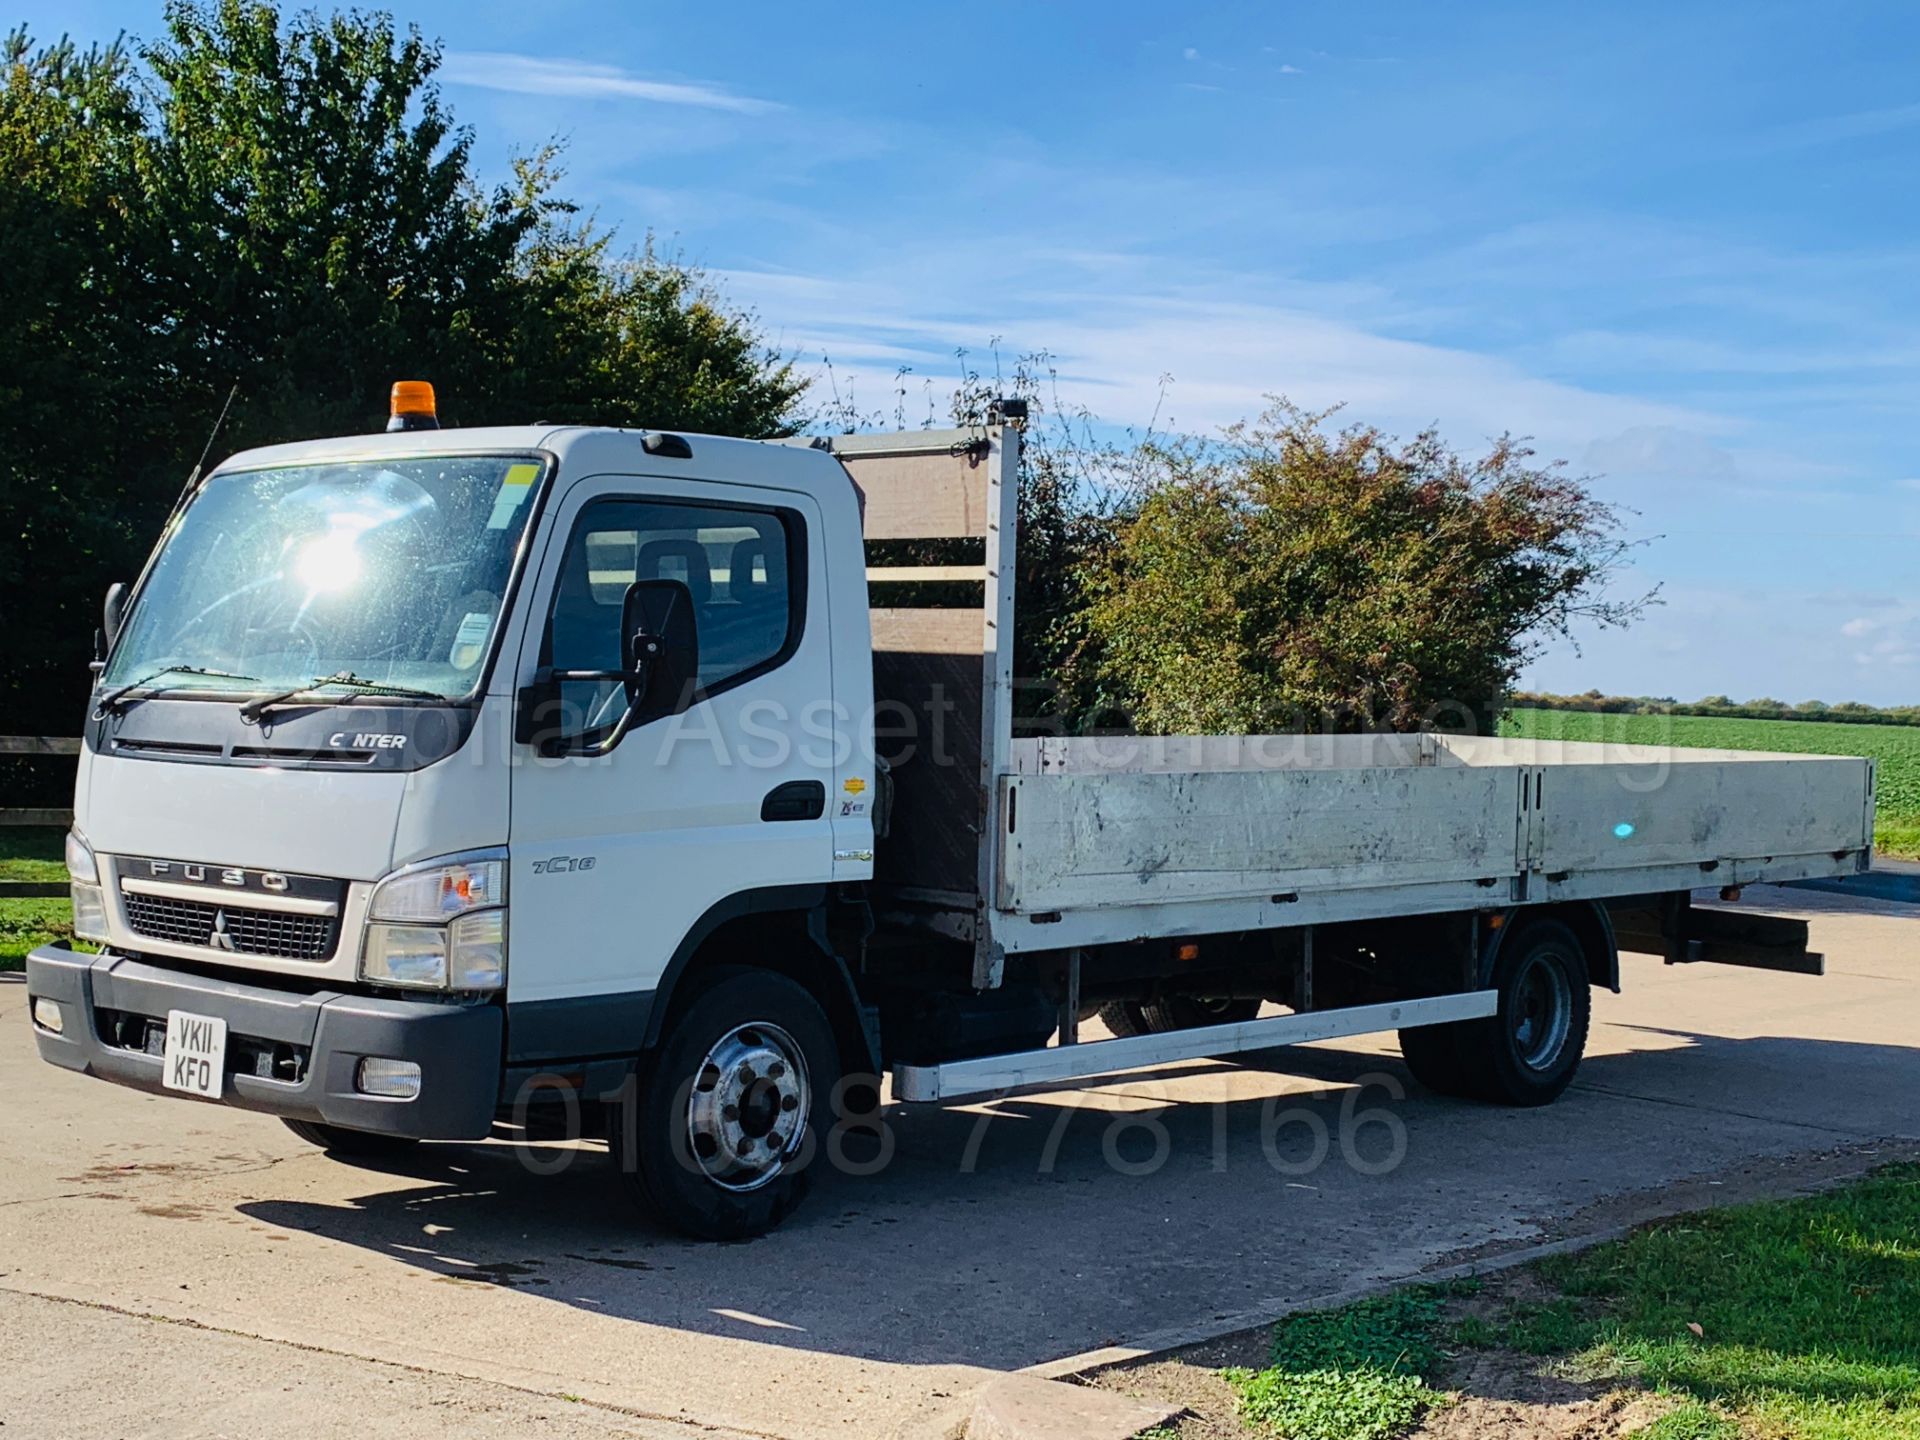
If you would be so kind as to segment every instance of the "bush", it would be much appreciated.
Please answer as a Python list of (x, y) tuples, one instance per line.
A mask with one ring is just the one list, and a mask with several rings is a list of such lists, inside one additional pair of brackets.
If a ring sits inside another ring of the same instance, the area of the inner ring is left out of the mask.
[(1276, 401), (1257, 423), (1232, 427), (1218, 441), (1150, 442), (1140, 450), (1135, 493), (1114, 522), (1112, 545), (1090, 549), (1080, 571), (1086, 603), (1067, 677), (1079, 714), (1109, 720), (1121, 710), (1132, 728), (1151, 733), (1443, 728), (1489, 732), (1519, 669), (1549, 634), (1566, 634), (1576, 618), (1606, 626), (1626, 624), (1653, 598), (1609, 600), (1604, 589), (1624, 553), (1616, 514), (1557, 466), (1537, 466), (1525, 445), (1504, 436), (1480, 459), (1464, 458), (1430, 430), (1403, 444), (1365, 425), (1331, 431), (1327, 417)]

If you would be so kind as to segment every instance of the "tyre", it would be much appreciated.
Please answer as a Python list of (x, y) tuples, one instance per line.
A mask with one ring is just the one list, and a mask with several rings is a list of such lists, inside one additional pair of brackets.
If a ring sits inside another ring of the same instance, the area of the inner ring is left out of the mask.
[(355, 1130), (318, 1122), (284, 1119), (283, 1123), (295, 1135), (333, 1155), (345, 1158), (374, 1159), (393, 1157), (407, 1153), (420, 1142), (411, 1137)]
[(1555, 920), (1533, 921), (1503, 940), (1490, 986), (1498, 992), (1498, 1011), (1487, 1019), (1401, 1031), (1401, 1050), (1416, 1078), (1433, 1090), (1513, 1106), (1540, 1106), (1555, 1100), (1570, 1084), (1582, 1058), (1590, 1026), (1591, 998), (1587, 957), (1574, 932)]
[(1149, 1002), (1127, 1001), (1110, 1002), (1099, 1010), (1099, 1018), (1116, 1039), (1236, 1022), (1255, 1018), (1260, 1007), (1259, 1000), (1213, 999), (1176, 995)]
[(1458, 1047), (1458, 1025), (1447, 1024), (1417, 1027), (1400, 1031), (1398, 1038), (1403, 1057), (1414, 1078), (1424, 1087), (1439, 1094), (1458, 1096), (1466, 1095), (1469, 1089)]
[(1172, 994), (1141, 1007), (1147, 1029), (1153, 1034), (1209, 1026), (1244, 1022), (1257, 1016), (1261, 1003), (1258, 999), (1208, 998)]
[(820, 1155), (839, 1078), (839, 1060), (830, 1024), (820, 1005), (802, 985), (767, 970), (733, 969), (720, 973), (671, 1021), (657, 1049), (644, 1058), (614, 1123), (613, 1150), (623, 1185), (643, 1210), (686, 1235), (709, 1240), (743, 1240), (771, 1230), (801, 1201)]

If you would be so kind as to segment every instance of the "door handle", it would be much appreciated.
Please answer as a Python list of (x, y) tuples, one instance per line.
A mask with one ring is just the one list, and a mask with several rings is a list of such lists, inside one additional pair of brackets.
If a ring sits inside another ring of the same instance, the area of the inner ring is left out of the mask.
[(761, 820), (766, 821), (798, 821), (819, 819), (824, 814), (826, 795), (824, 783), (819, 781), (790, 781), (777, 786), (765, 796), (761, 809)]

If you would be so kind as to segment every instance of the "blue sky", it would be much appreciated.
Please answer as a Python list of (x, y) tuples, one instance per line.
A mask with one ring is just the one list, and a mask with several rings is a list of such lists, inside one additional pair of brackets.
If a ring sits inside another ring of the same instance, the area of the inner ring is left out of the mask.
[[(550, 135), (569, 141), (569, 191), (636, 242), (649, 230), (706, 268), (809, 368), (825, 356), (862, 409), (888, 408), (897, 367), (947, 383), (957, 347), (1052, 350), (1066, 396), (1119, 426), (1146, 422), (1171, 374), (1161, 420), (1204, 429), (1256, 412), (1270, 391), (1405, 432), (1433, 420), (1463, 449), (1510, 429), (1588, 473), (1650, 541), (1620, 588), (1663, 584), (1666, 604), (1629, 631), (1549, 647), (1526, 676), (1542, 689), (1920, 702), (1920, 185), (1920, 8), (1910, 4), (1481, 4), (620, 6), (551, 2), (524, 6), (424, 4), (397, 12), (447, 44), (446, 92), (490, 172)], [(24, 13), (36, 34), (100, 38), (158, 28), (158, 0), (33, 4)]]

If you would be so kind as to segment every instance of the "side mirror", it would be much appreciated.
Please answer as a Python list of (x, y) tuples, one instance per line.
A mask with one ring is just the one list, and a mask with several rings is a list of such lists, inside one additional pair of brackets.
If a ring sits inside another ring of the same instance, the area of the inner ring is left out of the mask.
[[(664, 578), (632, 582), (622, 599), (619, 670), (542, 669), (517, 695), (515, 737), (519, 743), (534, 745), (543, 756), (601, 756), (613, 750), (633, 727), (689, 709), (699, 690), (697, 625), (691, 592), (684, 582)], [(605, 731), (570, 732), (562, 711), (562, 687), (569, 682), (605, 683), (620, 682), (627, 702), (624, 713)]]
[(624, 597), (622, 627), (622, 663), (625, 670), (630, 711), (636, 724), (688, 710), (698, 686), (698, 640), (693, 598), (686, 583), (671, 578), (633, 581)]
[(107, 589), (103, 605), (102, 626), (105, 645), (110, 650), (122, 626), (128, 594), (128, 586), (123, 582), (113, 582)]

